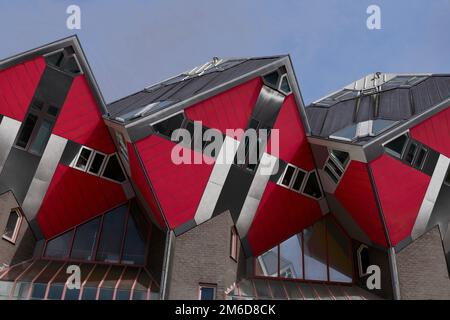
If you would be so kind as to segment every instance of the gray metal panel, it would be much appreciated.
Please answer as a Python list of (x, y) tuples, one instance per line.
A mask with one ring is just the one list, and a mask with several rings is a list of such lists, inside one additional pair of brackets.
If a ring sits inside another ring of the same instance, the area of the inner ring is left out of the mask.
[(45, 196), (57, 166), (66, 146), (67, 141), (68, 140), (52, 134), (46, 147), (35, 173), (22, 205), (23, 212), (29, 221), (34, 220)]
[(20, 128), (21, 124), (19, 121), (4, 116), (2, 121), (0, 124), (0, 173), (1, 173), (10, 151), (14, 143), (14, 141)]
[(412, 239), (415, 240), (427, 231), (427, 227), (430, 223), (430, 219), (445, 177), (447, 171), (450, 163), (450, 159), (442, 155), (439, 158), (432, 176), (426, 192), (418, 214), (413, 228), (411, 234)]
[(422, 112), (428, 109), (432, 106), (442, 101), (442, 98), (440, 97), (438, 89), (433, 78), (429, 78), (411, 89), (412, 95), (414, 102), (415, 113), (417, 114)]
[(20, 205), (25, 198), (27, 191), (34, 176), (40, 160), (40, 157), (31, 154), (15, 147), (13, 147), (10, 152), (0, 175), (0, 194), (11, 189)]
[(66, 144), (65, 148), (60, 160), (61, 163), (67, 166), (70, 166), (73, 161), (77, 156), (82, 146), (82, 145), (79, 144), (70, 140), (68, 140)]
[(248, 231), (250, 228), (262, 197), (270, 177), (277, 168), (277, 158), (266, 153), (264, 153), (261, 160), (254, 178), (251, 184), (247, 195), (236, 223), (236, 227), (239, 235), (241, 238), (246, 236)]
[(396, 89), (384, 92), (380, 94), (379, 113), (378, 118), (389, 120), (399, 120), (408, 119), (412, 116), (412, 112), (410, 98), (409, 89)]
[(218, 155), (205, 189), (195, 214), (195, 223), (200, 224), (210, 219), (212, 216), (218, 200), (220, 196), (225, 183), (239, 145), (238, 141), (226, 136)]
[(285, 98), (285, 96), (270, 88), (264, 85), (263, 85), (260, 92), (256, 103), (253, 109), (252, 113), (252, 117), (256, 119), (265, 125), (272, 128), (276, 120), (281, 107)]
[(364, 121), (371, 120), (374, 118), (374, 101), (372, 97), (370, 96), (364, 96), (360, 98), (360, 99), (358, 107), (358, 111), (356, 117), (356, 121), (354, 122), (360, 122)]
[(327, 137), (333, 133), (350, 125), (354, 123), (353, 121), (356, 104), (356, 100), (352, 100), (344, 101), (337, 104), (329, 108), (326, 119), (325, 119), (320, 135), (324, 137)]
[(438, 77), (434, 77), (435, 82), (437, 86), (440, 96), (444, 99), (450, 97), (450, 78), (448, 77), (440, 77), (436, 76)]
[(305, 108), (307, 117), (311, 128), (311, 133), (314, 135), (320, 135), (322, 128), (324, 122), (327, 115), (328, 109), (326, 108), (309, 106)]

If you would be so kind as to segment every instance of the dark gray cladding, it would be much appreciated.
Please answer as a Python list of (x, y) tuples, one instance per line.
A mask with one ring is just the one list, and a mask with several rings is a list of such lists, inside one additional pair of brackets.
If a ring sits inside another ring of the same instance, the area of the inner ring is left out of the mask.
[(111, 118), (119, 117), (131, 112), (136, 111), (152, 103), (160, 101), (166, 101), (179, 102), (200, 94), (238, 78), (278, 60), (284, 56), (276, 56), (270, 57), (243, 59), (237, 59), (227, 60), (216, 67), (209, 70), (200, 75), (190, 76), (183, 74), (165, 81), (119, 100), (108, 105), (108, 109)]
[[(362, 90), (357, 98), (346, 93), (352, 90), (345, 89), (327, 98), (317, 101), (306, 108), (306, 113), (311, 127), (312, 135), (327, 138), (338, 131), (358, 123), (369, 120), (377, 120), (404, 121), (421, 114), (438, 105), (450, 97), (450, 75), (411, 76), (398, 76), (382, 85), (380, 91), (372, 90), (368, 91)], [(372, 138), (365, 137), (357, 141), (360, 143), (368, 143)], [(401, 81), (397, 79), (407, 79)]]

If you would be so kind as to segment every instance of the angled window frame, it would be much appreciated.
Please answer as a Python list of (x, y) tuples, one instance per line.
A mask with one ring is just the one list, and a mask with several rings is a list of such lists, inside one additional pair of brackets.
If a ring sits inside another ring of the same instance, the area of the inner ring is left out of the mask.
[[(409, 143), (410, 139), (411, 139), (409, 130), (407, 130), (400, 133), (394, 137), (383, 143), (382, 144), (383, 149), (385, 153), (397, 159), (402, 160), (403, 160), (406, 150), (409, 145)], [(391, 149), (387, 148), (387, 145), (392, 142), (401, 137), (406, 135), (406, 141), (400, 154), (397, 153)]]
[[(7, 222), (5, 226), (5, 229), (3, 230), (2, 239), (6, 240), (11, 243), (14, 244), (16, 243), (24, 218), (24, 216), (20, 208), (16, 207), (18, 208), (12, 208), (8, 216)], [(10, 237), (5, 234), (6, 232), (6, 228), (8, 224), (8, 222), (11, 216), (11, 214), (15, 214), (17, 215), (17, 219), (15, 224), (13, 233), (11, 237)]]
[[(308, 174), (305, 178), (305, 182), (303, 186), (301, 194), (305, 196), (318, 201), (319, 200), (323, 199), (325, 195), (324, 194), (323, 188), (319, 176), (317, 169), (315, 169), (313, 170), (308, 172)], [(315, 174), (316, 179), (319, 189), (321, 196), (319, 197), (315, 197), (311, 195), (306, 193), (305, 190), (307, 183), (307, 182), (312, 174)]]
[[(279, 77), (278, 90), (279, 91), (285, 95), (287, 96), (291, 94), (292, 93), (292, 89), (291, 85), (289, 81), (289, 78), (287, 73), (284, 73)], [(289, 87), (290, 91), (285, 91), (281, 88), (283, 81), (283, 79), (286, 79), (287, 83)]]
[[(87, 172), (90, 166), (90, 164), (96, 151), (95, 149), (82, 145), (76, 156), (72, 161), (70, 164), (70, 168), (71, 167), (78, 170), (83, 172)], [(86, 167), (84, 169), (78, 166), (77, 165), (82, 153), (85, 149), (90, 151), (90, 154), (88, 158), (86, 163)]]
[(230, 236), (230, 258), (236, 262), (238, 261), (239, 251), (239, 237), (235, 226), (233, 226), (231, 227)]
[[(120, 158), (119, 154), (116, 152), (113, 153), (108, 155), (106, 159), (104, 161), (103, 167), (99, 176), (100, 177), (107, 180), (115, 183), (122, 184), (126, 183), (128, 181), (128, 177), (125, 170)], [(123, 175), (124, 175), (125, 179), (125, 180), (121, 182), (104, 176), (104, 172), (107, 166), (109, 159), (114, 156), (116, 157)]]
[(358, 273), (360, 277), (364, 277), (368, 275), (367, 271), (364, 271), (363, 268), (361, 254), (363, 250), (367, 250), (369, 249), (367, 245), (363, 244), (361, 244), (358, 248), (356, 252), (357, 257)]
[[(108, 155), (102, 152), (95, 150), (94, 151), (92, 155), (91, 155), (88, 163), (86, 172), (93, 175), (98, 176), (99, 176), (106, 164), (106, 160), (108, 159)], [(94, 160), (97, 154), (104, 156), (99, 171), (96, 173), (91, 171), (91, 168)]]
[(211, 300), (216, 300), (217, 298), (217, 284), (207, 283), (199, 283), (198, 288), (198, 300), (203, 300), (202, 297), (202, 289), (204, 288), (209, 289), (213, 289), (213, 299)]

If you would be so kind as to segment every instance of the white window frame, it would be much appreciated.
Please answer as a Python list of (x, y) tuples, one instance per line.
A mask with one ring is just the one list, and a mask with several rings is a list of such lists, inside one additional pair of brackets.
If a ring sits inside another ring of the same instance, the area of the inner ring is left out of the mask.
[[(107, 155), (107, 157), (104, 161), (104, 163), (100, 175), (99, 173), (99, 177), (118, 184), (123, 184), (127, 182), (128, 180), (128, 178), (125, 170), (124, 169), (123, 164), (122, 166), (120, 155), (116, 152), (109, 155)], [(115, 155), (117, 157), (119, 165), (125, 177), (125, 180), (122, 182), (117, 181), (104, 176), (104, 172), (106, 168), (108, 162), (111, 157)]]
[[(294, 172), (294, 176), (291, 182), (291, 187), (289, 188), (293, 191), (301, 194), (306, 183), (307, 179), (307, 178), (309, 174), (307, 171), (297, 167), (296, 171)], [(305, 174), (299, 190), (297, 190), (293, 188), (296, 178), (297, 180), (298, 173), (301, 171)]]
[[(289, 84), (289, 79), (287, 73), (285, 73), (281, 75), (279, 79), (278, 86), (278, 91), (279, 91), (286, 95), (286, 96), (292, 93), (292, 88), (290, 82)], [(287, 81), (289, 86), (291, 89), (291, 91), (287, 92), (285, 92), (285, 91), (281, 89), (281, 85), (283, 81), (283, 78), (286, 78), (286, 82)]]
[[(288, 163), (285, 168), (282, 174), (279, 178), (277, 182), (277, 184), (281, 186), (290, 190), (294, 180), (294, 176), (295, 178), (296, 176), (297, 171), (299, 168), (289, 163)], [(294, 171), (288, 186), (282, 184), (282, 182), (287, 171), (288, 167), (290, 167), (294, 168)]]
[(365, 272), (362, 267), (362, 263), (361, 254), (362, 250), (367, 249), (367, 250), (369, 249), (367, 245), (363, 244), (362, 244), (358, 247), (357, 251), (357, 255), (358, 271), (360, 277), (364, 277), (365, 276), (368, 274), (366, 270)]
[[(95, 154), (96, 150), (93, 149), (85, 146), (81, 146), (80, 150), (78, 152), (76, 157), (75, 157), (70, 165), (70, 167), (71, 167), (78, 170), (83, 172), (87, 172), (89, 168), (90, 164), (92, 160), (93, 155)], [(86, 164), (86, 169), (83, 169), (77, 166), (76, 165), (80, 157), (83, 150), (84, 149), (86, 149), (91, 151), (91, 153)]]
[[(94, 152), (91, 156), (89, 160), (86, 172), (93, 175), (98, 176), (100, 176), (100, 174), (103, 170), (103, 168), (106, 164), (106, 160), (108, 159), (108, 155), (102, 152), (101, 152), (94, 150)], [(98, 173), (95, 173), (90, 171), (92, 163), (95, 158), (95, 156), (98, 154), (105, 156), (101, 165)]]
[[(323, 171), (327, 174), (329, 173), (325, 171), (325, 168), (328, 168), (332, 173), (337, 180), (337, 182), (336, 182), (330, 177), (331, 181), (336, 185), (338, 185), (343, 177), (348, 166), (351, 161), (350, 154), (348, 151), (339, 150), (335, 149), (328, 148), (328, 157), (324, 164)], [(333, 153), (333, 150), (344, 152), (348, 153), (348, 158), (346, 162), (347, 163), (341, 164), (340, 162)], [(338, 175), (338, 174), (333, 167), (329, 164), (331, 162), (341, 170), (342, 172), (341, 176)]]
[(239, 237), (236, 229), (233, 225), (233, 227), (231, 227), (230, 251), (230, 258), (237, 262), (239, 253)]
[(212, 288), (214, 293), (214, 299), (212, 300), (216, 300), (217, 298), (217, 285), (215, 284), (211, 284), (201, 283), (199, 284), (198, 295), (198, 300), (201, 300), (201, 296), (202, 290), (200, 289), (205, 288)]
[(7, 222), (8, 221), (11, 214), (14, 212), (18, 217), (14, 230), (12, 237), (9, 237), (5, 235), (5, 232), (6, 230), (3, 231), (2, 239), (4, 239), (14, 244), (16, 243), (19, 232), (22, 224), (23, 218), (24, 218), (22, 213), (19, 208), (12, 208), (9, 213)]
[[(317, 170), (314, 170), (307, 172), (307, 176), (305, 178), (304, 185), (303, 183), (301, 194), (307, 197), (315, 200), (318, 201), (324, 198), (325, 196), (321, 181)], [(306, 184), (309, 179), (309, 176), (313, 173), (315, 173), (317, 182), (318, 182), (319, 188), (322, 196), (319, 198), (314, 197), (304, 192), (304, 188), (306, 187)]]
[[(403, 159), (404, 154), (408, 145), (410, 138), (411, 138), (409, 130), (407, 130), (400, 133), (394, 137), (388, 140), (381, 145), (386, 153), (398, 159)], [(404, 146), (401, 155), (400, 153), (400, 157), (398, 157), (387, 150), (386, 145), (400, 137), (406, 134), (407, 136), (407, 141)]]

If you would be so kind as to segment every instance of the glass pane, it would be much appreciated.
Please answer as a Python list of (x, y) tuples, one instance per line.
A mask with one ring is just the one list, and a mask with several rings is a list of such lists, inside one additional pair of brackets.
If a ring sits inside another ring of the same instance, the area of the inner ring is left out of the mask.
[(89, 287), (84, 287), (83, 289), (82, 296), (81, 300), (96, 300), (97, 288)]
[(71, 230), (47, 242), (47, 246), (45, 252), (45, 256), (47, 257), (60, 258), (66, 258), (68, 255), (70, 251), (70, 246), (72, 241), (73, 235), (73, 230)]
[(414, 143), (411, 143), (409, 147), (405, 157), (405, 161), (411, 165), (414, 159), (417, 149), (417, 144), (413, 142)]
[(331, 154), (334, 158), (334, 159), (338, 161), (342, 168), (345, 168), (346, 165), (348, 160), (349, 160), (349, 155), (347, 152), (336, 150), (331, 150)]
[(14, 210), (12, 210), (9, 215), (6, 227), (4, 232), (4, 236), (8, 237), (9, 239), (13, 239), (16, 227), (16, 226), (19, 220), (19, 214)]
[(45, 119), (46, 120), (43, 120), (38, 132), (30, 148), (30, 151), (36, 154), (41, 155), (43, 152), (45, 148), (50, 137), (53, 125), (53, 122)]
[(278, 277), (278, 246), (264, 253), (256, 259), (255, 264), (255, 275), (257, 276)]
[(288, 165), (288, 166), (283, 177), (281, 184), (286, 186), (289, 187), (294, 173), (295, 172), (295, 168), (291, 166)]
[(116, 293), (116, 297), (115, 300), (130, 300), (130, 291), (125, 289), (118, 289)]
[(304, 178), (306, 174), (304, 171), (300, 170), (298, 170), (298, 172), (293, 184), (292, 188), (297, 191), (300, 191), (301, 186), (303, 182)]
[(336, 225), (332, 218), (327, 218), (327, 237), (328, 245), (329, 267), (330, 281), (341, 282), (352, 282), (352, 260), (350, 254), (350, 241), (340, 228)]
[(278, 78), (279, 76), (277, 71), (271, 73), (267, 75), (266, 75), (263, 77), (264, 79), (268, 84), (273, 86), (276, 87), (278, 80)]
[(9, 281), (0, 281), (0, 299), (3, 300), (2, 298), (8, 298), (10, 294), (10, 292), (14, 283), (15, 282)]
[(83, 260), (93, 260), (94, 251), (96, 244), (101, 218), (102, 217), (98, 217), (84, 224), (77, 228), (72, 249), (71, 258)]
[(303, 299), (303, 298), (297, 286), (296, 282), (288, 281), (287, 280), (284, 284), (286, 290), (289, 297), (289, 299)]
[(106, 156), (102, 154), (98, 153), (95, 153), (94, 157), (91, 163), (89, 170), (90, 173), (97, 174), (99, 173), (104, 160)]
[(200, 299), (203, 300), (214, 300), (215, 298), (215, 288), (211, 287), (201, 287), (200, 290)]
[(265, 280), (259, 279), (255, 279), (254, 282), (255, 287), (257, 296), (258, 298), (262, 299), (271, 297), (269, 289), (268, 284)]
[(36, 115), (32, 114), (28, 114), (28, 115), (23, 124), (23, 126), (18, 139), (16, 145), (20, 147), (25, 148), (27, 145), (32, 133), (35, 126), (38, 118)]
[(27, 282), (17, 282), (16, 285), (13, 295), (13, 297), (17, 298), (18, 300), (27, 299), (31, 283)]
[(415, 163), (415, 167), (421, 169), (423, 165), (425, 158), (427, 154), (427, 150), (425, 148), (421, 147), (416, 158)]
[(114, 154), (108, 158), (104, 171), (102, 175), (103, 176), (107, 178), (111, 179), (115, 181), (122, 182), (126, 179), (118, 160), (117, 155)]
[(280, 244), (280, 277), (287, 278), (293, 278), (298, 279), (303, 278), (302, 257), (302, 250), (301, 235), (294, 235), (294, 236)]
[(321, 280), (326, 281), (328, 277), (327, 276), (327, 259), (326, 246), (325, 229), (325, 225), (323, 221), (319, 221), (309, 228), (304, 230), (304, 255), (305, 275), (305, 279), (310, 280)]
[(132, 201), (130, 213), (127, 224), (127, 230), (124, 249), (122, 260), (122, 263), (143, 265), (145, 262), (145, 256), (146, 242), (148, 234), (148, 229), (147, 222), (143, 219), (138, 207), (136, 203)]
[(268, 283), (270, 287), (272, 295), (274, 299), (286, 299), (286, 293), (283, 285), (283, 281), (278, 281), (270, 280), (272, 281), (268, 281)]
[(54, 284), (50, 285), (50, 287), (47, 299), (54, 300), (60, 300), (61, 298), (64, 287), (64, 285), (59, 283), (58, 284)]
[(147, 291), (139, 290), (134, 290), (133, 293), (133, 300), (147, 300)]
[(372, 127), (372, 132), (374, 136), (378, 135), (391, 127), (398, 122), (396, 121), (387, 120), (381, 119), (376, 119), (378, 120), (373, 120)]
[(338, 131), (331, 135), (330, 134), (330, 138), (335, 139), (346, 141), (352, 141), (355, 137), (356, 135), (357, 127), (356, 125), (352, 125)]
[(31, 299), (42, 299), (45, 297), (46, 287), (47, 289), (47, 284), (39, 283), (34, 283), (33, 286), (31, 295)]
[(113, 263), (118, 263), (120, 260), (120, 253), (121, 249), (124, 230), (125, 219), (128, 209), (128, 205), (125, 205), (115, 209), (104, 216), (102, 231), (98, 249), (97, 254), (97, 261), (103, 261)]
[(315, 198), (321, 198), (322, 196), (321, 190), (319, 184), (317, 177), (316, 172), (311, 172), (309, 175), (303, 192)]
[(284, 76), (282, 79), (280, 86), (280, 90), (284, 92), (285, 93), (290, 93), (291, 89), (290, 90), (290, 86), (288, 82), (287, 76)]
[(184, 118), (183, 114), (177, 114), (177, 115), (153, 125), (153, 127), (155, 131), (169, 138), (171, 138), (173, 132), (177, 129), (181, 128)]
[(65, 294), (64, 300), (77, 300), (79, 299), (80, 289), (75, 289), (77, 288), (71, 289), (67, 288)]
[(396, 157), (401, 158), (404, 149), (408, 139), (408, 136), (405, 134), (401, 136), (388, 143), (384, 146), (387, 152), (392, 155)]
[(101, 288), (99, 294), (99, 300), (113, 300), (114, 289), (110, 288)]
[(86, 170), (87, 164), (91, 155), (93, 151), (89, 149), (83, 148), (81, 149), (80, 155), (75, 165), (78, 168), (84, 170)]

